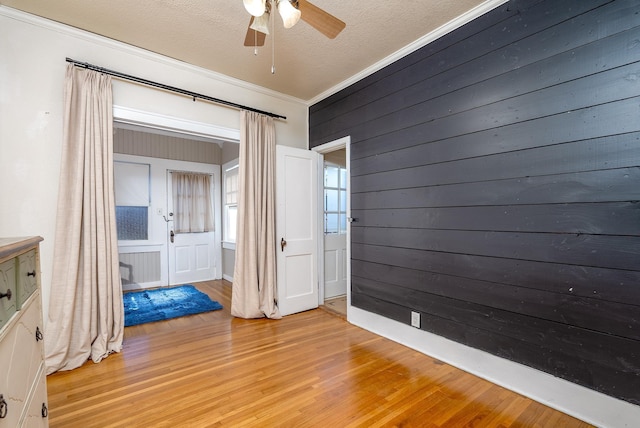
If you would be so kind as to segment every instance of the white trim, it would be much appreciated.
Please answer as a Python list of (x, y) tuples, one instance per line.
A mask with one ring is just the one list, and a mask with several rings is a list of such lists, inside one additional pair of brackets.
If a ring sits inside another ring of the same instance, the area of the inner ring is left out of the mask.
[(347, 320), (353, 324), (440, 360), (470, 373), (523, 395), (550, 407), (599, 427), (636, 427), (640, 418), (640, 407), (553, 376), (544, 372), (501, 358), (480, 350), (460, 344), (442, 337), (349, 305)]
[(318, 209), (318, 214), (316, 225), (316, 232), (318, 237), (317, 242), (317, 265), (318, 305), (323, 305), (325, 300), (325, 262), (324, 239), (324, 216), (319, 214), (323, 211), (324, 203), (324, 154), (317, 151), (315, 148), (311, 150), (318, 152), (317, 166), (317, 181), (318, 185), (316, 191), (316, 197)]
[(488, 0), (443, 25), (374, 64), (340, 83), (307, 101), (307, 104), (310, 106), (340, 91), (406, 56), (479, 17), (497, 7), (507, 2), (509, 0)]
[[(226, 200), (227, 192), (227, 175), (229, 171), (234, 171), (234, 174), (239, 177), (239, 157), (223, 164), (221, 170), (221, 194), (222, 200), (221, 207), (222, 213), (221, 218), (222, 226), (222, 242), (223, 248), (235, 251), (236, 249), (236, 241), (227, 240), (228, 224), (228, 213)], [(235, 206), (237, 207), (238, 203), (236, 202)], [(237, 238), (237, 236), (233, 238)]]
[(140, 283), (126, 284), (122, 284), (122, 290), (125, 291), (137, 291), (152, 288), (156, 288), (164, 286), (166, 286), (166, 284), (164, 284), (160, 281), (156, 281), (152, 282)]
[(158, 130), (184, 134), (200, 138), (222, 140), (237, 143), (240, 138), (240, 130), (236, 129), (228, 128), (206, 123), (155, 113), (114, 105), (113, 108), (113, 117), (115, 122)]
[[(8, 7), (0, 4), (0, 15), (53, 31), (62, 34), (73, 37), (129, 54), (198, 74), (224, 83), (290, 102), (299, 103), (303, 105), (308, 105), (304, 100), (254, 84), (184, 62), (137, 47), (69, 26)], [(105, 64), (94, 64), (100, 66), (105, 66)], [(84, 60), (81, 58), (73, 58), (77, 60)]]
[[(347, 136), (312, 148), (312, 150), (322, 154), (328, 153), (342, 148), (349, 149), (351, 140), (350, 141), (350, 136)], [(348, 165), (348, 160), (347, 163)]]
[(174, 59), (143, 49), (75, 28), (2, 5), (0, 5), (0, 15), (93, 43), (119, 50), (123, 52), (199, 74), (215, 80), (287, 101), (310, 106), (349, 86), (426, 45), (497, 7), (507, 2), (509, 0), (487, 0), (474, 8), (443, 25), (351, 77), (308, 100), (304, 100), (237, 79), (232, 77)]
[(222, 279), (226, 280), (232, 283), (233, 283), (233, 276), (227, 275), (228, 274), (223, 274), (222, 277)]
[[(351, 217), (350, 195), (351, 190), (350, 177), (350, 146), (351, 140), (350, 136), (347, 136), (312, 148), (312, 150), (320, 154), (320, 155), (344, 148), (346, 152), (346, 158), (347, 181), (346, 185), (347, 199), (346, 215), (348, 219)], [(318, 231), (318, 269), (319, 305), (324, 304), (324, 238), (322, 221), (320, 216), (317, 227)], [(346, 252), (346, 256), (347, 260), (346, 265), (347, 287), (347, 314), (349, 314), (351, 303), (351, 223), (347, 221)], [(319, 172), (319, 180), (317, 189), (319, 201), (319, 209), (323, 208), (322, 199), (324, 178), (321, 172)], [(323, 169), (319, 166), (319, 170)]]

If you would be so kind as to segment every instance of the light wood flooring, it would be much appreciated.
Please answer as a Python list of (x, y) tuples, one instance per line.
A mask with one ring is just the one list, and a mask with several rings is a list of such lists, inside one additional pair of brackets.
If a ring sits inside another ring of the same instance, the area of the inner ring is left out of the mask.
[(51, 427), (350, 427), (585, 427), (589, 425), (415, 351), (352, 325), (324, 310), (314, 310), (275, 320), (248, 320), (233, 318), (230, 314), (230, 284), (225, 281), (211, 281), (195, 285), (224, 305), (224, 310), (126, 328), (123, 352), (110, 356), (98, 364), (89, 362), (79, 369), (48, 376), (49, 414)]
[(321, 308), (342, 318), (346, 320), (347, 314), (347, 300), (346, 296), (340, 296), (334, 298), (328, 299), (324, 301), (324, 305), (321, 306)]

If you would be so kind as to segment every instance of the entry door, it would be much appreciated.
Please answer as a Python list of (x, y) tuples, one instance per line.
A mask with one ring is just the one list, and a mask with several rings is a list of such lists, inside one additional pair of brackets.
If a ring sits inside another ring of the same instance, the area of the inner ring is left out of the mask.
[(333, 234), (324, 236), (324, 260), (325, 300), (339, 296), (343, 296), (347, 293), (346, 280), (346, 234)]
[[(167, 223), (168, 229), (168, 249), (169, 285), (181, 284), (216, 279), (216, 260), (214, 248), (215, 239), (214, 232), (190, 233), (175, 233), (173, 226), (173, 211), (172, 176), (171, 171), (167, 171), (167, 193), (169, 218)], [(216, 179), (212, 176), (212, 187), (216, 187)]]
[(346, 274), (347, 245), (346, 241), (347, 231), (347, 184), (346, 169), (337, 164), (325, 162), (323, 174), (324, 185), (323, 192), (323, 220), (324, 248), (324, 300), (345, 295), (347, 291), (346, 285), (347, 281)]
[(311, 151), (276, 145), (276, 160), (277, 164), (276, 181), (276, 205), (277, 269), (278, 307), (281, 314), (286, 315), (312, 309), (318, 307), (317, 242), (318, 237), (317, 228), (318, 211), (317, 200), (317, 174), (318, 154)]

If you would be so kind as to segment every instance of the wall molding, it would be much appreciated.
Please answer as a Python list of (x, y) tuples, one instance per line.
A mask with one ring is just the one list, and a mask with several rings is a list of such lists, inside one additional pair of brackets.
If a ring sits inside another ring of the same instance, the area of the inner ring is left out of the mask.
[(307, 103), (310, 106), (340, 91), (404, 57), (477, 18), (497, 7), (505, 3), (510, 0), (487, 0), (474, 8), (450, 21), (397, 51), (347, 79), (337, 85), (310, 99)]
[(442, 337), (349, 305), (347, 309), (347, 318), (350, 323), (423, 353), (479, 377), (530, 398), (538, 402), (596, 426), (603, 427), (636, 427), (640, 418), (640, 407), (526, 366), (450, 340)]
[[(4, 5), (0, 5), (0, 15), (62, 34), (113, 49), (148, 60), (184, 70), (193, 73), (227, 84), (290, 102), (308, 105), (307, 101), (241, 80), (216, 72), (168, 57), (134, 46), (63, 24), (44, 18), (14, 9)], [(61, 62), (64, 62), (64, 58), (60, 58)], [(95, 64), (101, 66), (105, 64)]]
[(150, 60), (204, 76), (224, 83), (290, 102), (310, 106), (357, 82), (390, 64), (423, 47), (446, 34), (460, 27), (493, 9), (507, 2), (509, 0), (486, 0), (486, 1), (388, 56), (322, 93), (308, 100), (304, 100), (294, 97), (256, 85), (219, 73), (183, 62), (140, 48), (47, 19), (14, 9), (4, 5), (0, 5), (0, 15), (63, 34), (114, 49)]

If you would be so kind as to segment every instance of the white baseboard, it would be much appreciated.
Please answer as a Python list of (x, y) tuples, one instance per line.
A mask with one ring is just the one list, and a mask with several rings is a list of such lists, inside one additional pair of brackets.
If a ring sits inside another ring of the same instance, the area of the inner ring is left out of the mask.
[(163, 286), (162, 282), (161, 281), (157, 281), (155, 282), (141, 283), (123, 284), (122, 287), (123, 291), (134, 291), (152, 288), (155, 288)]
[(233, 276), (228, 275), (224, 274), (223, 273), (222, 278), (230, 282), (233, 282)]
[(543, 404), (596, 426), (616, 428), (639, 426), (640, 416), (640, 407), (581, 386), (540, 371), (461, 344), (436, 335), (355, 307), (349, 306), (347, 320), (353, 324), (440, 360), (465, 371), (523, 395)]

